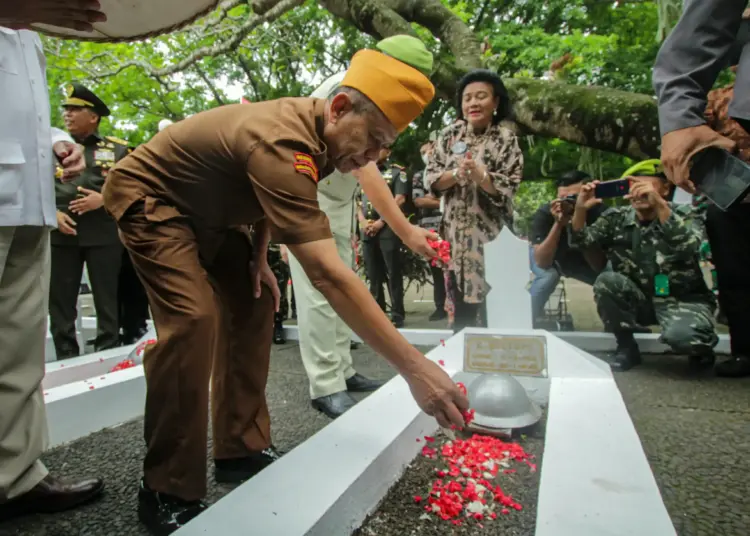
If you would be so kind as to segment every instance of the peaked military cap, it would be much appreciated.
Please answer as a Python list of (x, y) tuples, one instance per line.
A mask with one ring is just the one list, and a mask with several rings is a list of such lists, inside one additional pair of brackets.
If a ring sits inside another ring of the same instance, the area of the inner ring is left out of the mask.
[(74, 83), (66, 86), (66, 98), (62, 106), (82, 107), (89, 108), (100, 116), (109, 116), (111, 112), (105, 103), (90, 90), (81, 84)]

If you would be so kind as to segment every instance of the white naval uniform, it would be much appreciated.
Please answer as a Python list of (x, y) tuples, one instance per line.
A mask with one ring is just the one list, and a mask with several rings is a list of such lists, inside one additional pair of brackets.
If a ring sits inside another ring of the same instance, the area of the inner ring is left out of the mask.
[[(351, 330), (336, 313), (321, 293), (315, 289), (296, 258), (289, 252), (289, 262), (297, 308), (300, 352), (310, 383), (311, 398), (318, 398), (346, 390), (345, 380), (355, 374), (350, 351)], [(354, 175), (336, 172), (321, 180), (318, 187), (318, 200), (321, 209), (328, 217), (339, 256), (348, 265), (353, 267), (353, 253), (351, 241), (355, 209), (354, 197), (358, 182)], [(345, 73), (340, 73), (327, 79), (311, 96), (317, 98), (325, 98), (340, 85)]]

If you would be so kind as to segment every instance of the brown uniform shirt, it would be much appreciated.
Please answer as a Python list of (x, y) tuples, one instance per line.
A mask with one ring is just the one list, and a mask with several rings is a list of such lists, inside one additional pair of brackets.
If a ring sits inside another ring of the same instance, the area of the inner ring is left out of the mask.
[(273, 242), (287, 244), (303, 243), (331, 237), (330, 225), (317, 200), (317, 182), (332, 171), (322, 139), (326, 101), (307, 98), (286, 98), (267, 102), (229, 105), (200, 113), (167, 128), (119, 162), (111, 171), (103, 193), (106, 208), (118, 222), (132, 204), (144, 200), (146, 217), (152, 221), (166, 220), (180, 215), (189, 216), (198, 236), (210, 241), (213, 232), (219, 232), (231, 227), (254, 224), (264, 217), (269, 220)]

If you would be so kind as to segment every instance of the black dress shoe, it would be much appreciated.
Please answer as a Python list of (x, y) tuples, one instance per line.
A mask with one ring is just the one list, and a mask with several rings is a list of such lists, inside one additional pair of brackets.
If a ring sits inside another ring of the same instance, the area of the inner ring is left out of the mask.
[(328, 416), (329, 417), (334, 419), (341, 415), (356, 405), (356, 401), (347, 392), (343, 391), (314, 399), (311, 402), (312, 407)]
[(353, 376), (346, 380), (346, 386), (348, 391), (359, 392), (366, 392), (375, 391), (386, 383), (380, 380), (373, 380), (365, 377), (359, 373), (355, 373)]
[(215, 478), (218, 483), (238, 484), (248, 480), (260, 472), (272, 463), (281, 457), (281, 453), (275, 447), (271, 446), (262, 451), (253, 453), (245, 457), (228, 459), (219, 459), (215, 460)]
[(403, 328), (405, 324), (403, 319), (402, 319), (397, 318), (392, 320), (393, 325), (398, 329)]
[(713, 367), (716, 361), (716, 356), (712, 351), (701, 354), (689, 356), (689, 368), (691, 372), (698, 372), (702, 371), (707, 370)]
[(169, 495), (153, 491), (147, 488), (142, 480), (138, 497), (138, 515), (140, 522), (146, 526), (150, 533), (156, 536), (169, 535), (182, 527), (199, 514), (206, 510), (207, 506), (201, 501), (185, 501)]
[(447, 318), (447, 314), (445, 310), (436, 309), (429, 317), (429, 321), (438, 321)]
[(29, 514), (62, 512), (84, 504), (100, 496), (104, 487), (102, 479), (89, 479), (76, 482), (66, 482), (56, 479), (48, 474), (42, 481), (29, 491), (4, 503), (0, 504), (0, 520), (5, 520), (15, 517)]
[(734, 356), (729, 359), (721, 362), (715, 366), (715, 371), (718, 376), (736, 378), (750, 376), (750, 357), (742, 356)]
[(626, 371), (642, 363), (640, 352), (637, 344), (634, 343), (629, 345), (618, 345), (616, 352), (610, 364), (610, 366), (613, 371), (620, 372)]
[(360, 343), (355, 341), (350, 341), (350, 348), (351, 350), (355, 350), (359, 348), (360, 347)]
[(137, 343), (148, 331), (144, 326), (133, 331), (129, 331), (125, 332), (121, 335), (121, 341), (122, 345), (128, 345)]
[(280, 321), (274, 324), (273, 339), (273, 343), (277, 345), (285, 344), (286, 342), (283, 325)]

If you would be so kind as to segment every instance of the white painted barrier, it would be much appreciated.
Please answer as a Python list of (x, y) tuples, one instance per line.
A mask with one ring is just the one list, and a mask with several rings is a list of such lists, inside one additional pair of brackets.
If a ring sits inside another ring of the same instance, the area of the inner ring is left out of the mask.
[[(348, 536), (376, 506), (421, 448), (415, 439), (438, 428), (415, 404), (405, 381), (397, 376), (376, 392), (248, 482), (240, 486), (177, 532), (178, 536), (215, 535), (246, 536), (251, 528), (253, 534), (296, 536)], [(546, 333), (549, 379), (536, 378), (536, 399), (544, 391), (541, 384), (548, 385), (549, 409), (538, 507), (537, 536), (624, 536), (628, 535), (671, 536), (676, 535), (630, 418), (608, 367), (552, 335)], [(434, 361), (442, 360), (454, 380), (462, 379), (463, 332), (427, 354)], [(530, 334), (527, 330), (471, 330), (465, 332), (511, 335)]]

